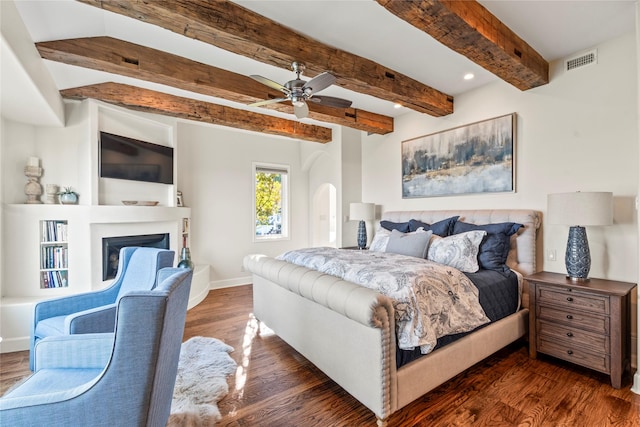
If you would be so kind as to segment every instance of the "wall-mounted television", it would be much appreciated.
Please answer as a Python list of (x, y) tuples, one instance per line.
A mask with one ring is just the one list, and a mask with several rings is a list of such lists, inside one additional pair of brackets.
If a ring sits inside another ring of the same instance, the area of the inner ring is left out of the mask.
[(173, 184), (173, 148), (101, 131), (99, 145), (99, 163), (100, 177), (169, 184)]

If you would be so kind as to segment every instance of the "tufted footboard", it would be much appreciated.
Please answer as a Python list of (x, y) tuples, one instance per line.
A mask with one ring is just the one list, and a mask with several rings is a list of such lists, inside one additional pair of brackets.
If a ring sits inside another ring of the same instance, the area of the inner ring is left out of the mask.
[(385, 419), (391, 412), (391, 403), (396, 398), (395, 365), (395, 329), (392, 303), (390, 299), (374, 291), (337, 278), (261, 255), (250, 255), (244, 258), (244, 267), (253, 273), (254, 315), (270, 327), (275, 333), (309, 360), (353, 396), (375, 413), (378, 418)]

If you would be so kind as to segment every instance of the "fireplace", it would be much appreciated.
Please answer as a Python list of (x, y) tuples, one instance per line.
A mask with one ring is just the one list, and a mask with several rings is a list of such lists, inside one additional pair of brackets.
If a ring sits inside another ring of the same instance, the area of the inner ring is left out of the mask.
[(163, 249), (170, 249), (169, 232), (162, 234), (155, 234), (128, 236), (107, 237), (102, 239), (102, 252), (103, 274), (103, 281), (115, 278), (118, 269), (120, 248), (133, 246), (138, 247), (151, 247)]

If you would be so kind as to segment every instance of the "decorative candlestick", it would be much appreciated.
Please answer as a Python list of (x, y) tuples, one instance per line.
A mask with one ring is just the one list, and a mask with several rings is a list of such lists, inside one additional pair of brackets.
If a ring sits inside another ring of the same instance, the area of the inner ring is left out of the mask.
[(39, 167), (39, 159), (36, 157), (30, 157), (27, 165), (24, 169), (24, 173), (28, 180), (25, 186), (24, 191), (27, 196), (26, 204), (39, 204), (43, 203), (38, 199), (42, 194), (42, 187), (39, 180), (43, 173), (43, 169)]

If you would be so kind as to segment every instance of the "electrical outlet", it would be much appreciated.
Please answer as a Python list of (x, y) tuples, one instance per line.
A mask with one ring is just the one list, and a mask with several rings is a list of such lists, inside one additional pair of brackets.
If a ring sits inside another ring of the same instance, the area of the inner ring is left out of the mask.
[(555, 249), (549, 249), (547, 252), (547, 259), (550, 261), (556, 261), (557, 259), (557, 254)]

